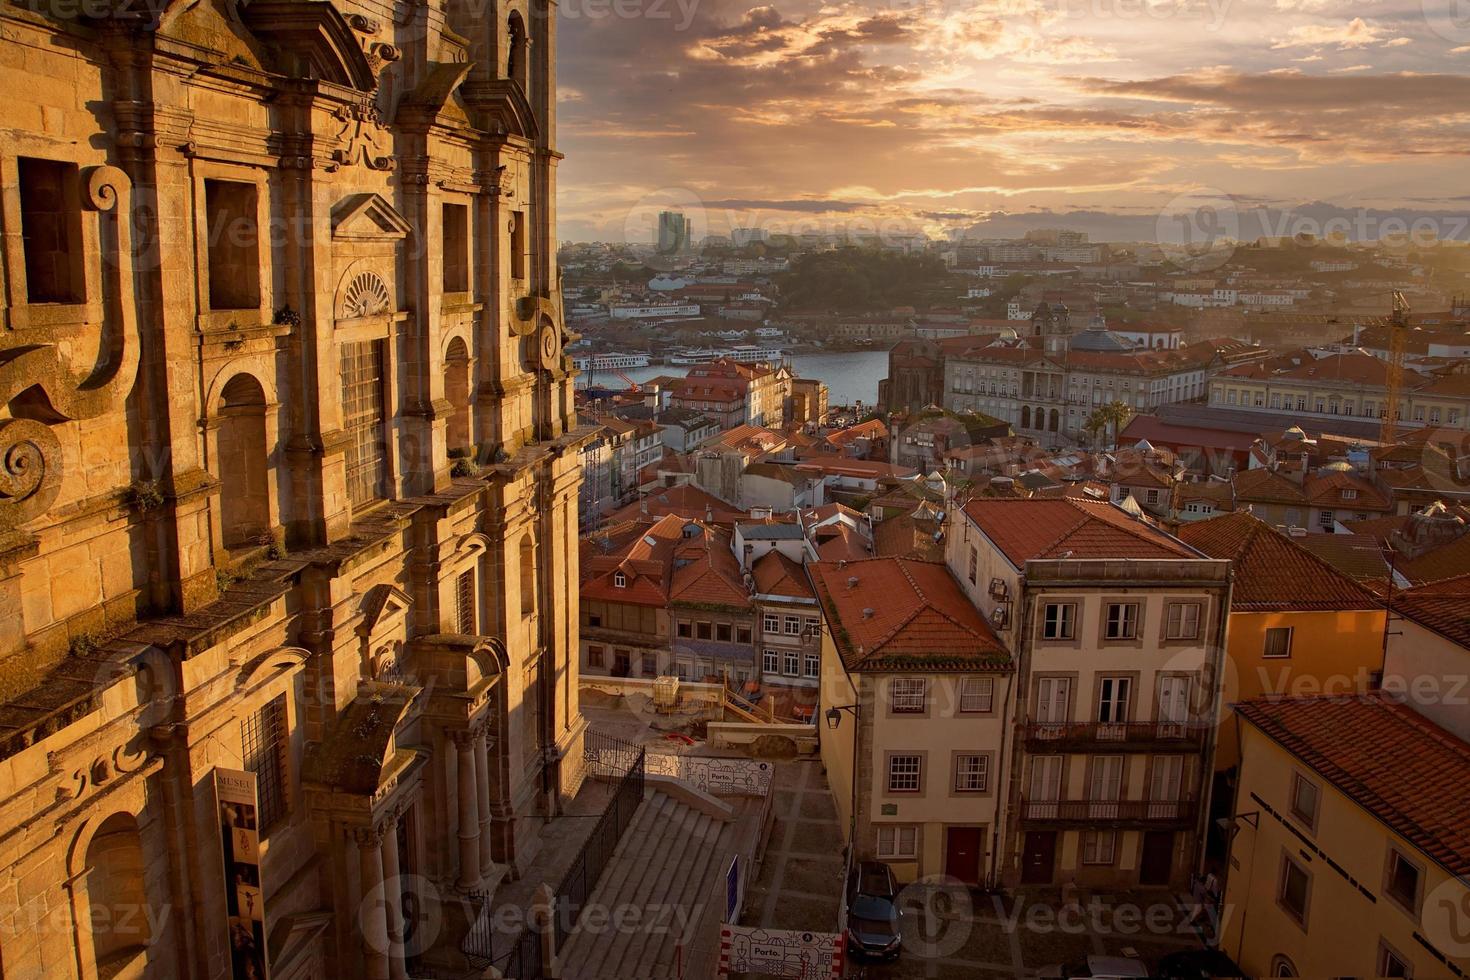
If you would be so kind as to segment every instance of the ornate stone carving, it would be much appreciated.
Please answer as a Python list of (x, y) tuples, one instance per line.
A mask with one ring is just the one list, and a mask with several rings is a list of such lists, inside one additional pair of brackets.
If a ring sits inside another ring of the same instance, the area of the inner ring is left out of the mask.
[(362, 272), (355, 276), (347, 285), (338, 319), (354, 319), (384, 314), (391, 309), (391, 299), (386, 283), (374, 272)]
[[(89, 276), (89, 281), (102, 282), (112, 295), (90, 297), (106, 312), (96, 357), (77, 356), (54, 343), (33, 343), (15, 346), (0, 356), (0, 403), (10, 403), (15, 418), (0, 428), (0, 529), (17, 527), (41, 515), (54, 502), (62, 475), (59, 442), (49, 429), (49, 423), (99, 417), (119, 407), (136, 380), (140, 349), (133, 292), (133, 254), (129, 224), (131, 191), (129, 177), (117, 167), (101, 166), (85, 171), (83, 205), (98, 214), (101, 261), (112, 266), (112, 276)], [(88, 374), (74, 368), (75, 363), (95, 365)], [(21, 393), (29, 394), (24, 405), (14, 404)], [(32, 389), (39, 397), (28, 397)]]
[(45, 513), (54, 501), (61, 488), (62, 460), (60, 443), (48, 425), (30, 419), (16, 419), (0, 422), (0, 512), (4, 512), (12, 524), (23, 524)]
[(345, 145), (331, 152), (332, 163), (326, 170), (334, 172), (342, 167), (360, 163), (372, 170), (385, 171), (392, 170), (396, 163), (396, 156), (381, 151), (388, 138), (382, 126), (381, 114), (375, 103), (365, 102), (338, 108), (333, 115), (342, 125), (334, 137)]

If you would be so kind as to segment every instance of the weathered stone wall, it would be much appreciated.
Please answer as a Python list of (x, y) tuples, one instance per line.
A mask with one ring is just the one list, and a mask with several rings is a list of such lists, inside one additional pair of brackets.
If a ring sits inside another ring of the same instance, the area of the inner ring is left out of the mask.
[(7, 978), (231, 976), (229, 905), (251, 889), (224, 880), (215, 768), (255, 772), (261, 805), (259, 892), (273, 977), (357, 976), (401, 980), (410, 969), (469, 970), (460, 942), (482, 896), (523, 871), (537, 850), (539, 827), (580, 779), (576, 608), (579, 448), (554, 256), (554, 21), (545, 0), (378, 3), (371, 0), (219, 0), (128, 7), (0, 0), (0, 289), (6, 330), (0, 357), (0, 967)]

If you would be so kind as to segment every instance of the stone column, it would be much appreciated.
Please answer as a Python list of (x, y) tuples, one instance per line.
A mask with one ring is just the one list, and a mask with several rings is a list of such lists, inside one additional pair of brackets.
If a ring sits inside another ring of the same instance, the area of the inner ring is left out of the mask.
[(358, 919), (363, 941), (364, 964), (366, 980), (390, 980), (387, 950), (390, 943), (387, 915), (383, 898), (384, 870), (381, 835), (371, 828), (357, 831), (355, 836), (360, 864), (361, 898), (358, 908)]
[(490, 792), (490, 767), (488, 754), (490, 750), (492, 740), (487, 730), (482, 726), (475, 740), (475, 757), (478, 786), (479, 820), (480, 874), (483, 881), (491, 876), (494, 862), (493, 853), (492, 818)]
[(390, 980), (409, 980), (406, 970), (404, 945), (405, 931), (401, 905), (402, 900), (401, 860), (398, 845), (398, 815), (394, 814), (386, 822), (383, 832), (381, 848), (384, 879), (384, 900), (386, 915), (386, 931), (389, 939), (388, 952), (388, 963)]
[(458, 828), (460, 868), (457, 886), (467, 892), (480, 883), (480, 810), (475, 757), (476, 739), (469, 730), (452, 733), (457, 755)]

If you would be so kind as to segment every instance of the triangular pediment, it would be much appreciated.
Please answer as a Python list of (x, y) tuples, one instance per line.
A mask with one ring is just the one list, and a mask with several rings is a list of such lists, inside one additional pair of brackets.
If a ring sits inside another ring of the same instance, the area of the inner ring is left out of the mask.
[(359, 629), (363, 636), (373, 638), (385, 627), (406, 619), (408, 611), (412, 605), (412, 599), (400, 589), (390, 585), (380, 584), (369, 590), (363, 603), (363, 622)]
[(254, 0), (240, 8), (243, 20), (253, 33), (270, 45), (282, 70), (293, 77), (322, 80), (364, 92), (371, 92), (377, 87), (377, 69), (364, 51), (358, 38), (344, 16), (332, 3), (321, 0)]
[(388, 201), (376, 193), (366, 192), (347, 196), (332, 209), (332, 238), (339, 240), (366, 240), (403, 239), (411, 233), (412, 226)]

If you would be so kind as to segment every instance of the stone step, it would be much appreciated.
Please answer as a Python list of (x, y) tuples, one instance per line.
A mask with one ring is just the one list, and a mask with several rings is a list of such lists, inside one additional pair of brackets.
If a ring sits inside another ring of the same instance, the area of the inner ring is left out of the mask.
[[(667, 864), (676, 859), (677, 848), (671, 845), (686, 826), (693, 822), (694, 812), (663, 794), (654, 794), (653, 799), (659, 801), (656, 808), (646, 803), (643, 808), (653, 812), (648, 824), (641, 828), (630, 827), (615, 851), (601, 881), (589, 898), (588, 904), (603, 911), (601, 922), (606, 923), (606, 912), (620, 906), (633, 905), (653, 887), (653, 881)], [(580, 928), (573, 933), (567, 947), (567, 962), (601, 963), (613, 938), (605, 932), (592, 933)]]
[(625, 977), (650, 977), (673, 975), (684, 923), (697, 919), (705, 910), (701, 907), (710, 901), (715, 892), (715, 879), (721, 872), (733, 834), (729, 825), (718, 821), (709, 821), (689, 841), (679, 864), (668, 881), (669, 889), (661, 904), (682, 910), (682, 917), (668, 915), (665, 921), (669, 931), (660, 933), (642, 932), (634, 935), (618, 964), (617, 976)]
[[(663, 909), (682, 908), (685, 916), (692, 916), (697, 906), (710, 900), (726, 851), (733, 849), (734, 826), (659, 793), (652, 794), (619, 845), (589, 903), (606, 910), (632, 907), (645, 914), (652, 905)], [(562, 956), (563, 976), (569, 980), (622, 980), (674, 975), (677, 942), (681, 939), (681, 920), (666, 910), (659, 922), (664, 932), (650, 933), (646, 918), (620, 932), (586, 931), (580, 927), (571, 934)]]

